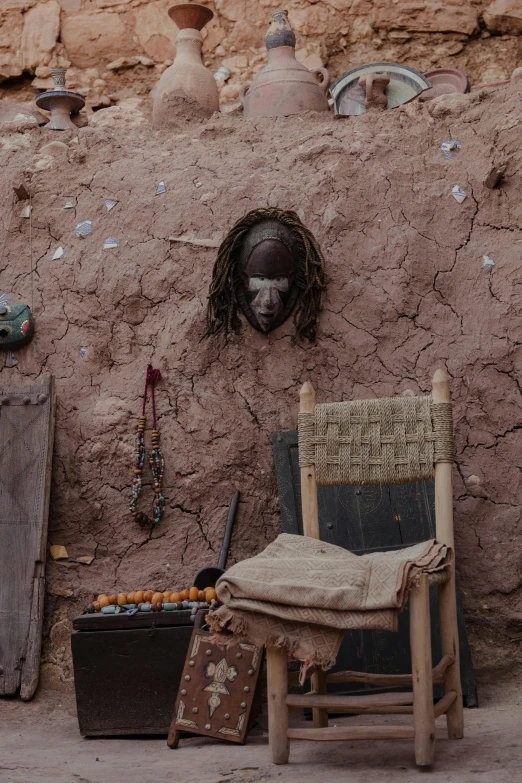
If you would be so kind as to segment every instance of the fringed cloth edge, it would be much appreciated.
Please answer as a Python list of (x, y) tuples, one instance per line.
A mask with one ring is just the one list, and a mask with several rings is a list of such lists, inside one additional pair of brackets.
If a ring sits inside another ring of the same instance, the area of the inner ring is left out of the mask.
[[(354, 629), (398, 630), (398, 615), (407, 603), (409, 592), (425, 572), (438, 581), (444, 581), (452, 559), (451, 550), (435, 541), (425, 542), (400, 552), (380, 553), (359, 557), (331, 545), (308, 539), (311, 554), (314, 559), (318, 552), (334, 562), (344, 571), (344, 580), (350, 585), (349, 569), (351, 557), (358, 568), (355, 598), (351, 595), (350, 587), (333, 590), (333, 596), (329, 596), (329, 606), (308, 606), (285, 603), (289, 589), (282, 574), (278, 601), (259, 600), (264, 586), (255, 578), (256, 572), (261, 578), (265, 568), (273, 559), (286, 558), (296, 544), (293, 579), (306, 583), (311, 563), (306, 556), (299, 561), (299, 554), (303, 555), (303, 545), (308, 548), (305, 538), (283, 534), (262, 553), (256, 557), (233, 566), (217, 583), (218, 595), (224, 605), (208, 615), (207, 622), (214, 634), (214, 642), (225, 648), (243, 641), (266, 646), (286, 647), (291, 658), (325, 669), (331, 668), (335, 662), (345, 630)], [(382, 567), (388, 556), (394, 565), (389, 577), (390, 588), (381, 595), (372, 582), (374, 571)], [(377, 608), (335, 609), (340, 605), (353, 603), (356, 598), (364, 606), (376, 601), (375, 593), (381, 605)], [(271, 597), (275, 598), (278, 593), (278, 585), (272, 583)], [(361, 581), (360, 567), (365, 564), (365, 583)], [(348, 600), (343, 599), (343, 591), (348, 594)], [(313, 603), (315, 589), (310, 595)]]

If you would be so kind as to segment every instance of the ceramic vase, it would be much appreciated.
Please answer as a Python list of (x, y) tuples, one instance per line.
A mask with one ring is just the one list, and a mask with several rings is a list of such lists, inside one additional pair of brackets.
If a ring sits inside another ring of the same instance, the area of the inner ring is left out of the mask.
[(85, 105), (85, 100), (80, 94), (65, 90), (65, 76), (67, 69), (63, 68), (54, 68), (50, 70), (53, 79), (54, 89), (37, 95), (35, 99), (36, 105), (40, 108), (51, 112), (51, 119), (44, 127), (53, 130), (77, 130), (77, 126), (71, 121), (71, 113), (78, 113)]
[(273, 20), (269, 28), (265, 39), (268, 56), (268, 65), (260, 71), (251, 84), (242, 86), (239, 97), (243, 105), (245, 117), (287, 116), (309, 111), (329, 111), (329, 106), (326, 94), (330, 81), (329, 73), (326, 69), (320, 68), (310, 71), (295, 59), (295, 36), (289, 24), (287, 11), (281, 10), (273, 13)]
[(173, 65), (166, 69), (160, 79), (155, 92), (153, 110), (153, 126), (159, 129), (168, 127), (177, 114), (176, 106), (178, 97), (189, 98), (196, 102), (200, 110), (198, 114), (208, 116), (219, 110), (219, 101), (217, 85), (212, 73), (203, 65), (201, 52), (203, 39), (200, 31), (213, 17), (213, 12), (205, 6), (193, 3), (183, 3), (170, 8), (168, 13), (180, 30), (176, 39), (176, 55)]

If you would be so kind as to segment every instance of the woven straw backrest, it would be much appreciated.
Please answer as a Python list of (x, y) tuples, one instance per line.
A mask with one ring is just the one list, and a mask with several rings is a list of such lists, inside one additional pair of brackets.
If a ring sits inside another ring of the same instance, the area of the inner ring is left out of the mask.
[(343, 485), (392, 484), (433, 478), (435, 462), (452, 462), (454, 458), (451, 403), (434, 403), (431, 396), (374, 399), (316, 405), (314, 413), (299, 413), (299, 465), (303, 467), (314, 464), (316, 468), (316, 481), (318, 485)]

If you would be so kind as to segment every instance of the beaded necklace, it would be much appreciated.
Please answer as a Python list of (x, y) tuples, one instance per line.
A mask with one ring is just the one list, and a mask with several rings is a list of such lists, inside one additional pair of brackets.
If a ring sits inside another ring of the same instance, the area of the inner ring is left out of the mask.
[(130, 510), (138, 524), (145, 526), (150, 524), (149, 516), (141, 512), (136, 513), (137, 504), (142, 491), (142, 476), (146, 453), (144, 439), (147, 418), (145, 412), (149, 387), (150, 387), (152, 407), (153, 427), (151, 434), (151, 449), (149, 455), (149, 463), (153, 479), (154, 495), (152, 510), (152, 524), (158, 525), (163, 515), (165, 504), (163, 489), (164, 459), (160, 447), (160, 437), (156, 422), (155, 387), (156, 382), (161, 380), (161, 374), (159, 369), (153, 369), (151, 363), (147, 367), (142, 413), (138, 420), (134, 474), (132, 485), (132, 500), (130, 506)]

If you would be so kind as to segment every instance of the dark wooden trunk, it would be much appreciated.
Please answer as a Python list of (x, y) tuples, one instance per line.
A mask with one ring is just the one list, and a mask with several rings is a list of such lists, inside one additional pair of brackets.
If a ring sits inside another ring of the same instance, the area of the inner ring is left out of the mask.
[(72, 648), (77, 706), (80, 733), (85, 736), (151, 735), (168, 733), (187, 652), (193, 629), (189, 611), (133, 615), (84, 615), (73, 620)]
[[(426, 481), (401, 485), (348, 487), (318, 487), (319, 518), (321, 539), (349, 550), (359, 555), (373, 551), (385, 551), (409, 546), (435, 537), (434, 492), (433, 482)], [(409, 619), (407, 608), (399, 617), (399, 633), (377, 631), (347, 631), (335, 667), (330, 671), (349, 670), (390, 674), (411, 673), (409, 638)], [(278, 487), (282, 528), (287, 533), (303, 535), (297, 431), (273, 433), (272, 442)], [(460, 597), (458, 593), (457, 602), (462, 686), (465, 706), (473, 707), (478, 705), (471, 657)], [(437, 593), (435, 587), (430, 593), (432, 624), (432, 652), (434, 661), (440, 660), (441, 654), (438, 620)], [(329, 685), (329, 691), (340, 693), (364, 692), (369, 687), (356, 683)], [(435, 686), (435, 696), (442, 696), (442, 686)]]

